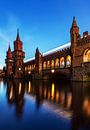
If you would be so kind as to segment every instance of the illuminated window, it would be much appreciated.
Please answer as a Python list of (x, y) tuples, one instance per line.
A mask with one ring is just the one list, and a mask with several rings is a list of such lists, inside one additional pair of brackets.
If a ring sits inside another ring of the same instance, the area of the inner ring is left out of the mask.
[(30, 71), (31, 69), (31, 64), (30, 66)]
[(47, 61), (47, 66), (49, 69), (50, 65), (50, 61)]
[(52, 60), (51, 62), (51, 66), (53, 69), (54, 65), (54, 60)]
[(59, 67), (59, 60), (58, 57), (55, 61), (55, 67)]
[(65, 64), (65, 60), (64, 57), (61, 57), (60, 62), (60, 68), (64, 68)]
[(83, 58), (83, 62), (90, 62), (90, 49), (86, 49), (84, 52)]
[(46, 61), (44, 61), (43, 66), (44, 69), (46, 69)]
[(71, 66), (71, 56), (69, 54), (66, 58), (66, 66), (69, 67)]

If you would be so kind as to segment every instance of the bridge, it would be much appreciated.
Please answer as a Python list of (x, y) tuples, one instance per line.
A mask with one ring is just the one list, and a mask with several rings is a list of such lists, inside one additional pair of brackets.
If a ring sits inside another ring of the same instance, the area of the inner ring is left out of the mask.
[(16, 39), (14, 42), (14, 51), (11, 52), (10, 46), (9, 46), (6, 57), (5, 64), (6, 62), (5, 75), (7, 78), (10, 77), (16, 78), (31, 77), (34, 79), (41, 79), (55, 77), (60, 77), (58, 76), (66, 77), (71, 80), (76, 81), (90, 81), (90, 35), (88, 32), (88, 31), (83, 32), (83, 36), (81, 36), (79, 32), (79, 28), (77, 25), (75, 17), (73, 19), (72, 25), (70, 29), (70, 42), (66, 44), (62, 45), (47, 52), (41, 54), (38, 48), (37, 48), (35, 53), (35, 57), (29, 59), (25, 61), (24, 62), (25, 53), (22, 46), (23, 45), (21, 40), (20, 39), (19, 33), (18, 31)]
[[(70, 47), (70, 43), (68, 43), (66, 44), (51, 50), (42, 54), (39, 51), (37, 47), (36, 52), (36, 56), (37, 56), (36, 58), (39, 58), (37, 69), (38, 69), (39, 66), (42, 72), (42, 77), (47, 78), (48, 76), (48, 78), (52, 76), (53, 75), (59, 74), (62, 75), (69, 77), (70, 77), (71, 71), (71, 56)], [(36, 60), (35, 62), (35, 57), (34, 57), (30, 59), (25, 61), (25, 75), (28, 76), (35, 74), (35, 64)]]

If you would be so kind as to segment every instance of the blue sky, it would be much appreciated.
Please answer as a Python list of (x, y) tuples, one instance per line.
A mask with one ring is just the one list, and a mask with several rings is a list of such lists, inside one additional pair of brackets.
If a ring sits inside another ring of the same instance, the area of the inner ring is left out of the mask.
[(1, 0), (0, 3), (0, 52), (0, 67), (1, 67), (5, 64), (5, 60), (6, 52), (10, 41), (11, 48), (13, 51), (13, 42), (16, 37), (17, 29), (19, 27), (21, 40), (23, 41), (23, 46), (24, 50), (26, 53), (26, 59), (27, 59), (34, 56), (35, 50), (38, 47), (41, 52), (45, 52), (49, 50), (59, 46), (70, 41), (70, 29), (72, 21), (73, 16), (76, 16), (77, 22), (80, 28), (80, 32), (82, 35), (83, 31), (89, 31), (90, 33), (90, 1), (88, 0), (39, 0)]

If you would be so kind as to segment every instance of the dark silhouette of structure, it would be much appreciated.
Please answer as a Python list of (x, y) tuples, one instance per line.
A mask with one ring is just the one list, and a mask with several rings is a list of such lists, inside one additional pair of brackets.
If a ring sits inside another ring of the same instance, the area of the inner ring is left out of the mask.
[(24, 77), (31, 77), (34, 79), (38, 79), (49, 78), (53, 76), (60, 75), (58, 76), (63, 75), (61, 76), (66, 77), (74, 81), (90, 81), (90, 36), (87, 31), (83, 33), (83, 37), (80, 36), (79, 32), (79, 28), (77, 25), (75, 17), (74, 16), (70, 32), (70, 36), (71, 42), (54, 49), (45, 53), (41, 54), (38, 48), (36, 50), (35, 57), (25, 61), (24, 63), (23, 60), (25, 56), (25, 54), (22, 49), (22, 42), (20, 41), (19, 32), (17, 33), (17, 37), (15, 42), (14, 43), (14, 50), (12, 53), (9, 46), (9, 48), (7, 52), (6, 63), (6, 76), (8, 77), (12, 75), (15, 77), (13, 78)]

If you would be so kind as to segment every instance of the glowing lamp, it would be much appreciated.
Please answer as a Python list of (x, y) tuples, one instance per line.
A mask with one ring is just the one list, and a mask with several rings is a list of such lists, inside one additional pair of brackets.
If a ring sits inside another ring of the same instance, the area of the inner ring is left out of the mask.
[(21, 69), (22, 68), (19, 68), (19, 72)]
[(54, 69), (50, 71), (53, 73), (56, 71)]
[(31, 74), (31, 71), (30, 71), (27, 73)]

